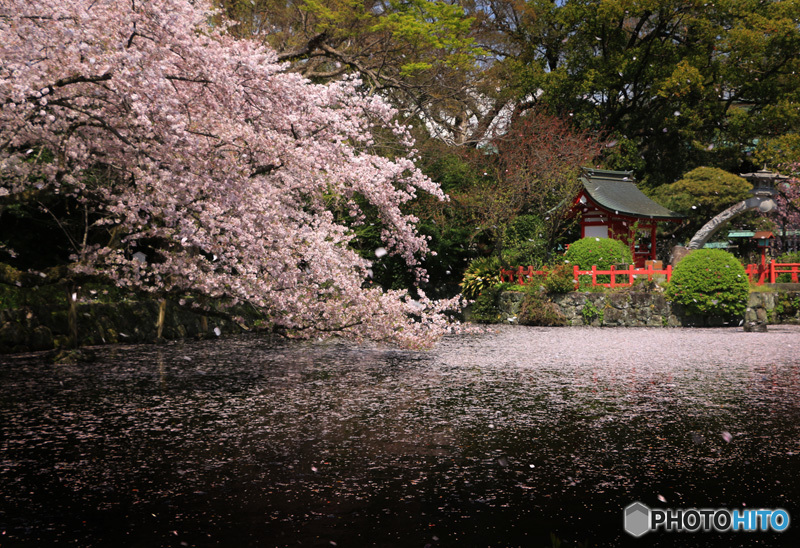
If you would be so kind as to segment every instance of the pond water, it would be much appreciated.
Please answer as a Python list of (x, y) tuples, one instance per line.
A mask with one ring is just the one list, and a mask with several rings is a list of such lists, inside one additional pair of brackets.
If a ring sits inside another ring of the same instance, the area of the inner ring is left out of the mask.
[(623, 531), (623, 508), (634, 501), (665, 508), (783, 508), (800, 520), (800, 327), (772, 327), (768, 333), (744, 333), (736, 329), (654, 329), (529, 328), (508, 326), (484, 334), (451, 336), (426, 353), (338, 343), (301, 343), (252, 337), (161, 345), (98, 347), (94, 363), (52, 366), (39, 354), (0, 357), (0, 547), (79, 546), (155, 547), (162, 546), (534, 546), (794, 546), (800, 545), (800, 522), (782, 533), (650, 533), (636, 540)]

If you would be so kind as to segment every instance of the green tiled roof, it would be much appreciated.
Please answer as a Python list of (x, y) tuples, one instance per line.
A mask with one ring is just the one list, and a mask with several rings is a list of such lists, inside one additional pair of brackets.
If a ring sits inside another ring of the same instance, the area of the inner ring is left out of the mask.
[(641, 192), (636, 185), (631, 172), (613, 171), (584, 168), (581, 180), (586, 191), (597, 204), (610, 211), (635, 217), (661, 219), (682, 219), (684, 215), (672, 211), (656, 203)]
[[(733, 230), (728, 232), (727, 237), (730, 238), (751, 238), (755, 235), (755, 231), (747, 230)], [(800, 236), (800, 230), (787, 230), (783, 231), (779, 229), (774, 231), (776, 236)]]
[(755, 231), (741, 230), (734, 230), (728, 232), (728, 238), (751, 238), (755, 235)]

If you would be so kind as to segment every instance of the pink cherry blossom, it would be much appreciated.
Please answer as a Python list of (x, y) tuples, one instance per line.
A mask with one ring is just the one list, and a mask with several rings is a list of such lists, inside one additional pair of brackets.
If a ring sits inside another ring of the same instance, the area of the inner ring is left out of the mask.
[[(83, 243), (73, 259), (76, 272), (104, 275), (120, 285), (165, 294), (216, 297), (232, 304), (248, 303), (263, 310), (273, 326), (302, 337), (336, 332), (358, 339), (366, 337), (414, 346), (427, 346), (449, 326), (444, 311), (457, 303), (412, 299), (405, 291), (383, 291), (365, 283), (371, 263), (352, 250), (353, 232), (333, 214), (337, 208), (364, 220), (359, 203), (368, 203), (382, 224), (385, 250), (400, 257), (424, 279), (421, 261), (430, 250), (402, 206), (421, 191), (445, 199), (440, 189), (414, 166), (413, 141), (407, 129), (394, 122), (395, 111), (381, 98), (361, 93), (359, 80), (350, 79), (326, 85), (313, 84), (276, 62), (276, 53), (256, 42), (233, 39), (204, 1), (168, 0), (129, 1), (105, 0), (5, 0), (0, 9), (0, 195), (18, 194), (33, 187), (70, 194), (92, 209), (92, 225), (122, 232), (121, 244)], [(388, 129), (406, 150), (386, 159), (374, 150), (378, 130)], [(147, 242), (160, 242), (144, 262), (132, 253)], [(52, 160), (40, 161), (41, 151), (52, 153)]]

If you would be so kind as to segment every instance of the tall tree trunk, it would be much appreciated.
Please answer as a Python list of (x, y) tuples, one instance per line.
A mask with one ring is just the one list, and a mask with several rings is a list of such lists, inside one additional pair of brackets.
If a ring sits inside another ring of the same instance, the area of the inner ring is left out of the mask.
[(79, 341), (78, 336), (77, 313), (77, 307), (76, 300), (77, 296), (75, 287), (71, 284), (66, 286), (68, 309), (68, 344), (70, 348), (77, 348)]
[(166, 298), (164, 298), (160, 301), (159, 310), (157, 325), (157, 340), (162, 339), (163, 329), (165, 321), (167, 302)]

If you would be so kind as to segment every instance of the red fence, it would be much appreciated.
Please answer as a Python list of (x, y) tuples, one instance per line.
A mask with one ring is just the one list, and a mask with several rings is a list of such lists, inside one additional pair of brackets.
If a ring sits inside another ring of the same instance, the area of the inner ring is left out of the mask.
[[(625, 287), (633, 285), (635, 278), (646, 278), (651, 281), (655, 275), (666, 276), (667, 281), (671, 280), (672, 270), (671, 264), (664, 269), (655, 269), (651, 267), (643, 268), (636, 268), (633, 264), (626, 269), (618, 269), (612, 265), (609, 270), (599, 270), (593, 265), (591, 270), (581, 271), (578, 266), (573, 265), (573, 275), (576, 290), (580, 285), (580, 276), (591, 276), (592, 286), (617, 287)], [(501, 281), (524, 285), (531, 282), (535, 275), (546, 277), (550, 272), (543, 270), (533, 270), (532, 265), (525, 268), (521, 266), (511, 270), (501, 269), (500, 274)], [(609, 282), (598, 282), (598, 276), (609, 276)], [(627, 281), (618, 281), (618, 277), (627, 277)]]
[[(591, 270), (581, 271), (576, 264), (573, 268), (573, 275), (576, 290), (580, 285), (580, 276), (591, 276), (593, 286), (622, 287), (633, 285), (635, 278), (646, 278), (650, 280), (657, 275), (666, 276), (666, 280), (670, 281), (672, 273), (671, 265), (664, 269), (644, 268), (637, 268), (632, 265), (625, 269), (617, 269), (613, 266), (608, 270), (599, 270), (594, 265)], [(800, 283), (800, 263), (778, 263), (772, 261), (766, 265), (750, 264), (746, 266), (746, 272), (750, 281), (758, 285), (766, 283), (777, 283), (778, 277), (782, 274), (791, 274), (791, 283)], [(530, 283), (535, 275), (545, 277), (550, 273), (546, 270), (534, 270), (532, 266), (524, 267), (519, 266), (515, 269), (501, 269), (500, 273), (501, 281), (524, 285)], [(597, 282), (597, 276), (609, 276), (609, 282)], [(627, 277), (627, 281), (619, 281), (619, 277)]]
[(767, 264), (750, 264), (745, 268), (750, 281), (758, 285), (766, 283), (776, 284), (778, 276), (782, 274), (791, 274), (791, 283), (800, 283), (800, 263), (776, 263), (774, 260)]

